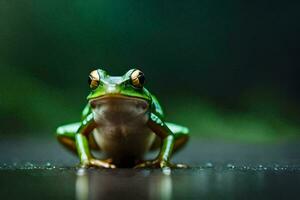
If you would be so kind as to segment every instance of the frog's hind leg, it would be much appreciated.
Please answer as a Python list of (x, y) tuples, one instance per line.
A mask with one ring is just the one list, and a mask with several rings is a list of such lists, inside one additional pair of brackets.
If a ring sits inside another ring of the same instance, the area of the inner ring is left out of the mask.
[(174, 135), (175, 139), (174, 147), (173, 148), (173, 152), (175, 152), (182, 148), (187, 142), (189, 138), (189, 132), (188, 128), (175, 124), (167, 122), (166, 124), (170, 130), (171, 130)]
[[(182, 126), (167, 122), (166, 124), (170, 130), (171, 130), (175, 137), (175, 143), (173, 149), (173, 153), (177, 151), (183, 147), (187, 142), (189, 138), (189, 132), (188, 128)], [(157, 136), (153, 144), (152, 145), (150, 150), (156, 150), (160, 148), (161, 144), (161, 139), (158, 137)]]
[[(75, 123), (74, 123), (61, 126), (57, 128), (56, 132), (56, 136), (59, 142), (63, 145), (68, 149), (75, 153), (77, 153), (77, 151), (75, 141), (75, 136), (78, 129), (81, 123), (79, 122)], [(93, 134), (89, 134), (88, 138), (91, 149), (99, 150), (99, 148), (95, 141), (94, 140)]]

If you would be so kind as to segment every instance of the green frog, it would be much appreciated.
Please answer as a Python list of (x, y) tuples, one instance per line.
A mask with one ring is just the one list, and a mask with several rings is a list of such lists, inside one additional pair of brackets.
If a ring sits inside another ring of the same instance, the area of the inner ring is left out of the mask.
[[(187, 143), (189, 136), (189, 132), (188, 128), (165, 121), (163, 111), (158, 99), (144, 87), (145, 79), (144, 73), (138, 69), (131, 69), (122, 76), (111, 76), (105, 71), (101, 69), (91, 71), (88, 81), (91, 90), (87, 98), (88, 102), (82, 113), (82, 118), (80, 122), (70, 124), (58, 127), (56, 133), (59, 142), (79, 156), (81, 167), (100, 167), (105, 168), (128, 167), (142, 168), (187, 167), (183, 164), (174, 164), (169, 161), (172, 154), (180, 149)], [(143, 157), (148, 151), (157, 149), (160, 150), (157, 157), (152, 160), (143, 161)], [(91, 151), (100, 151), (108, 158), (101, 160), (95, 157)]]

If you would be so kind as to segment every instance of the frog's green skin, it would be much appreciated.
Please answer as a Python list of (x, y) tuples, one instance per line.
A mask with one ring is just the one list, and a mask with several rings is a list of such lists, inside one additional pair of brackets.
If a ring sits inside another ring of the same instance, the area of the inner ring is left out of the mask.
[[(82, 167), (100, 167), (109, 168), (134, 166), (139, 167), (184, 167), (184, 165), (175, 165), (170, 162), (171, 153), (182, 147), (188, 141), (188, 128), (171, 123), (165, 122), (162, 109), (157, 99), (144, 87), (138, 88), (132, 85), (131, 75), (136, 69), (132, 69), (122, 76), (109, 76), (104, 70), (98, 69), (97, 72), (100, 78), (99, 85), (91, 91), (87, 98), (88, 102), (82, 113), (82, 118), (81, 122), (65, 125), (58, 128), (56, 134), (58, 139), (63, 145), (77, 153)], [(156, 159), (149, 161), (142, 161), (143, 155), (148, 151), (160, 146), (160, 151)], [(99, 160), (92, 156), (91, 149), (101, 151), (107, 156), (107, 160)]]

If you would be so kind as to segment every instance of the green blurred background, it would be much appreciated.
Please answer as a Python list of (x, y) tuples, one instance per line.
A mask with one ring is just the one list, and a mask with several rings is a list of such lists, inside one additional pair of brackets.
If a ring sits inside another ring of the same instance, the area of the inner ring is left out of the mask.
[(0, 69), (1, 79), (0, 90), (1, 136), (24, 136), (29, 137), (51, 136), (58, 125), (79, 120), (81, 111), (86, 103), (86, 97), (89, 92), (87, 78), (90, 71), (96, 68), (102, 68), (112, 75), (123, 75), (130, 67), (139, 67), (146, 75), (148, 89), (158, 96), (165, 110), (168, 120), (189, 126), (193, 137), (233, 140), (244, 142), (274, 142), (298, 139), (300, 135), (299, 118), (300, 114), (299, 95), (299, 37), (300, 29), (298, 3), (284, 3), (280, 1), (223, 1), (219, 0), (191, 1), (139, 1), (71, 0), (49, 1), (29, 0), (25, 1), (9, 0), (0, 0)]

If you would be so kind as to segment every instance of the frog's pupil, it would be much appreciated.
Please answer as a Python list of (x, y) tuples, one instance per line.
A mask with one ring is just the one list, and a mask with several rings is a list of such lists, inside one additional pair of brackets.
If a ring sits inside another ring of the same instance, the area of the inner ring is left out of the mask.
[(145, 81), (145, 77), (143, 73), (140, 73), (138, 76), (139, 81), (141, 85), (143, 85)]

